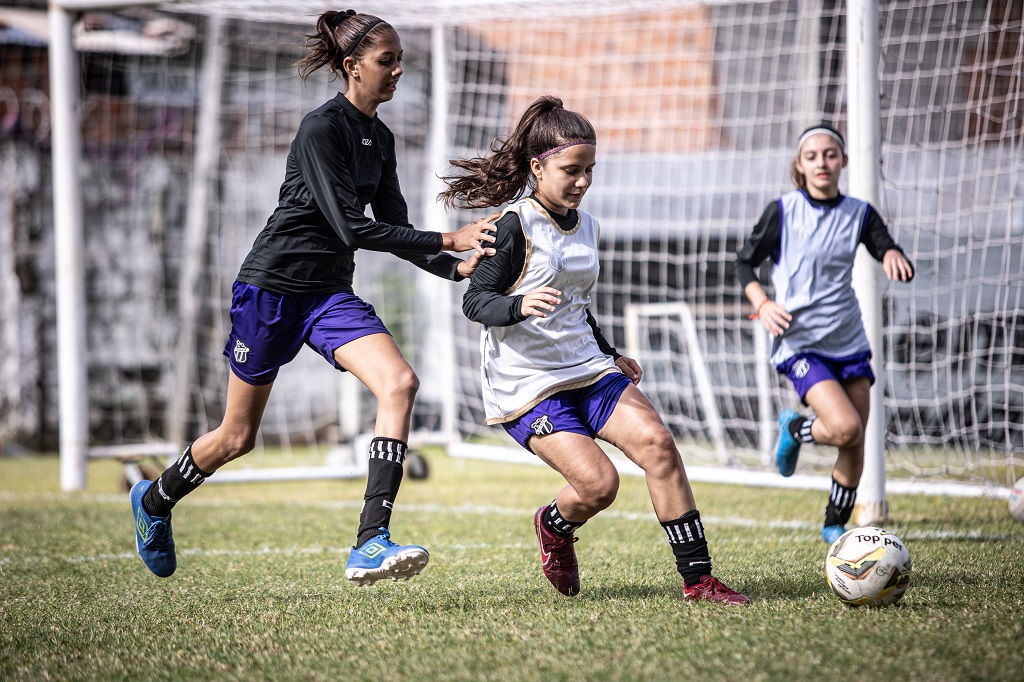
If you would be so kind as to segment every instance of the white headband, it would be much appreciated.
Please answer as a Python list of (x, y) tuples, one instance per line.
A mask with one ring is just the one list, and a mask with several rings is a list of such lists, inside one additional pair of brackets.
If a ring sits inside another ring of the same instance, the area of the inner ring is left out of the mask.
[(842, 153), (845, 155), (845, 144), (842, 138), (834, 131), (828, 128), (822, 127), (817, 127), (808, 130), (801, 136), (798, 142), (798, 153), (804, 143), (812, 136), (820, 134), (824, 134), (834, 139), (839, 145)]

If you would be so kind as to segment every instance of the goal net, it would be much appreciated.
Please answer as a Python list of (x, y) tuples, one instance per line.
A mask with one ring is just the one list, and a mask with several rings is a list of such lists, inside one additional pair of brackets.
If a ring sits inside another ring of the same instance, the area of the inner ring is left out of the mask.
[[(847, 129), (846, 6), (841, 0), (565, 2), (398, 1), (364, 9), (379, 14), (399, 29), (405, 51), (405, 72), (395, 99), (378, 112), (398, 138), (399, 172), (413, 223), (421, 229), (449, 230), (482, 212), (439, 213), (434, 197), (447, 159), (481, 154), (539, 94), (554, 94), (590, 118), (598, 132), (598, 164), (585, 206), (602, 224), (602, 272), (593, 307), (606, 335), (621, 351), (634, 353), (645, 369), (644, 389), (686, 451), (686, 462), (764, 469), (778, 411), (797, 402), (792, 391), (766, 364), (766, 342), (733, 275), (734, 252), (768, 203), (792, 187), (787, 173), (799, 130), (818, 121)], [(99, 447), (154, 441), (175, 446), (216, 426), (222, 417), (228, 369), (222, 351), (227, 334), (230, 287), (242, 259), (275, 205), (289, 144), (303, 114), (334, 95), (340, 86), (319, 73), (300, 85), (294, 66), (303, 38), (326, 3), (250, 2), (182, 2), (84, 14), (76, 31), (82, 86), (87, 295), (90, 440)], [(882, 216), (917, 268), (914, 282), (882, 287), (884, 389), (888, 475), (947, 478), (1005, 486), (1024, 473), (1024, 262), (1024, 119), (1022, 10), (1015, 0), (880, 1), (882, 142)], [(477, 446), (511, 444), (501, 430), (483, 426), (478, 347), (480, 328), (460, 314), (465, 285), (442, 282), (389, 255), (360, 251), (355, 290), (375, 306), (423, 381), (414, 419), (416, 435)], [(307, 351), (280, 372), (251, 464), (269, 451), (296, 463), (323, 460), (334, 447), (373, 427), (373, 397)], [(808, 452), (805, 463), (829, 470), (835, 451)], [(0, 284), (0, 307), (27, 306)], [(18, 143), (45, 158), (45, 145)]]

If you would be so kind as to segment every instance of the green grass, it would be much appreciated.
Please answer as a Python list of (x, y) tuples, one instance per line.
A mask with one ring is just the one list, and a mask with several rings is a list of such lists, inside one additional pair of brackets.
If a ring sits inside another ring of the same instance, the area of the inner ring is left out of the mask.
[(718, 575), (750, 595), (754, 604), (744, 609), (682, 602), (681, 582), (641, 480), (624, 477), (617, 502), (578, 533), (584, 592), (572, 599), (556, 594), (540, 573), (531, 520), (532, 510), (552, 498), (560, 479), (546, 468), (460, 461), (429, 451), (430, 479), (405, 482), (393, 523), (397, 541), (421, 543), (431, 550), (431, 566), (414, 581), (357, 588), (343, 579), (343, 567), (357, 522), (363, 481), (203, 486), (174, 511), (179, 571), (166, 581), (153, 577), (136, 557), (127, 495), (118, 492), (119, 469), (109, 462), (90, 465), (90, 491), (80, 494), (61, 494), (56, 458), (0, 459), (0, 680), (72, 679), (517, 680), (768, 680), (852, 678), (1020, 680), (1024, 663), (1024, 527), (1010, 519), (1002, 500), (906, 496), (890, 498), (891, 529), (906, 542), (916, 568), (909, 591), (897, 606), (883, 609), (848, 609), (827, 590), (822, 564), (826, 548), (816, 535), (823, 493), (695, 484)]

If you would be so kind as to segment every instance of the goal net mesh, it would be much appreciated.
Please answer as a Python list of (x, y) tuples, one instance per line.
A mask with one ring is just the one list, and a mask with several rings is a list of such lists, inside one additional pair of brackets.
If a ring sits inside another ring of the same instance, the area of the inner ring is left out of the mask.
[[(567, 3), (393, 2), (378, 11), (401, 32), (406, 68), (395, 99), (378, 110), (398, 139), (399, 170), (412, 221), (419, 229), (450, 230), (484, 212), (454, 211), (443, 224), (428, 224), (441, 168), (429, 154), (431, 133), (441, 135), (446, 159), (478, 155), (510, 130), (524, 108), (538, 95), (553, 94), (592, 120), (598, 132), (598, 165), (584, 206), (602, 225), (601, 277), (592, 307), (607, 337), (624, 353), (630, 337), (646, 374), (642, 386), (694, 463), (719, 462), (693, 358), (702, 357), (726, 447), (738, 464), (762, 468), (771, 431), (763, 422), (797, 401), (790, 387), (765, 366), (751, 312), (733, 273), (733, 255), (768, 203), (792, 187), (788, 168), (800, 130), (819, 121), (848, 130), (845, 1)], [(231, 283), (244, 256), (275, 205), (288, 148), (302, 115), (339, 91), (323, 72), (300, 84), (294, 65), (320, 5), (253, 1), (175, 3), (86, 16), (77, 34), (81, 62), (89, 338), (82, 357), (89, 367), (91, 439), (100, 444), (165, 438), (176, 426), (191, 438), (215, 427), (223, 414), (228, 368), (222, 352), (227, 333)], [(1022, 9), (1016, 1), (885, 0), (880, 2), (882, 150), (880, 213), (917, 268), (913, 282), (882, 285), (884, 389), (887, 469), (892, 476), (948, 477), (1007, 485), (1024, 473), (1024, 262), (1024, 118)], [(423, 381), (413, 429), (437, 433), (448, 420), (462, 441), (509, 443), (502, 430), (483, 426), (478, 353), (480, 328), (460, 314), (464, 285), (436, 281), (392, 255), (358, 252), (356, 291), (375, 306)], [(305, 350), (279, 374), (259, 441), (298, 458), (322, 452), (353, 433), (373, 428), (373, 397), (349, 385), (316, 354)], [(211, 38), (225, 46), (219, 84), (217, 161), (199, 249), (188, 249), (184, 226), (201, 132), (202, 74), (212, 53)], [(678, 314), (640, 314), (627, 323), (629, 307), (681, 301), (694, 317), (700, 353), (694, 354)], [(180, 328), (182, 291), (196, 298), (194, 330)], [(440, 129), (431, 127), (432, 96), (445, 92), (447, 117)], [(824, 447), (806, 460), (829, 469), (835, 452)], [(197, 280), (180, 285), (189, 258), (199, 263)], [(194, 355), (181, 357), (181, 333), (194, 335)], [(180, 363), (188, 363), (188, 386), (180, 386)], [(437, 343), (454, 345), (454, 353), (439, 353)], [(445, 83), (434, 83), (441, 58)], [(188, 408), (174, 416), (175, 396)]]

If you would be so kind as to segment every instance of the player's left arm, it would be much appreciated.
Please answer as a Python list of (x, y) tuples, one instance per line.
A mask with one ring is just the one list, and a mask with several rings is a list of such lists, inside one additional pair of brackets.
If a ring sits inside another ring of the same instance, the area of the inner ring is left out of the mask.
[(913, 279), (916, 270), (900, 246), (896, 243), (884, 222), (875, 210), (869, 205), (865, 217), (865, 222), (861, 232), (861, 241), (873, 257), (882, 263), (884, 272), (890, 281), (909, 281)]

